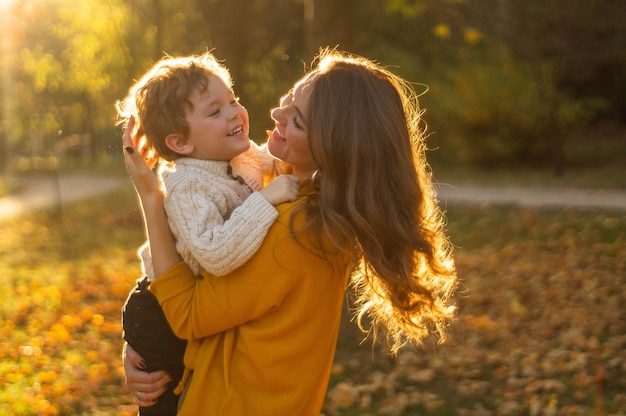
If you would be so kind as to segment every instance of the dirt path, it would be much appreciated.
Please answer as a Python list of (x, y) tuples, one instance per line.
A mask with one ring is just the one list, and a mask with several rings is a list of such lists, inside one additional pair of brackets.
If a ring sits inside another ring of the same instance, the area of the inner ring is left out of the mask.
[(121, 175), (74, 174), (74, 175), (28, 177), (19, 178), (20, 192), (0, 199), (0, 221), (20, 215), (29, 210), (41, 210), (56, 206), (63, 205), (106, 193), (124, 186), (131, 186), (130, 179)]
[[(626, 191), (620, 190), (527, 187), (511, 186), (442, 185), (437, 189), (441, 203), (449, 205), (466, 204), (476, 205), (481, 204), (504, 205), (526, 207), (549, 208), (561, 207), (591, 210), (626, 211)], [(74, 202), (114, 190), (124, 186), (131, 186), (130, 179), (121, 175), (75, 174), (69, 175), (43, 177), (27, 177), (18, 179), (22, 190), (19, 194), (0, 198), (0, 221), (17, 216), (29, 210), (38, 210)]]
[(439, 200), (444, 203), (453, 204), (462, 203), (475, 205), (480, 204), (504, 205), (535, 208), (571, 208), (589, 210), (609, 210), (626, 211), (626, 191), (622, 190), (608, 189), (549, 188), (545, 187), (495, 186), (487, 186), (465, 185), (461, 186), (441, 185), (438, 189)]

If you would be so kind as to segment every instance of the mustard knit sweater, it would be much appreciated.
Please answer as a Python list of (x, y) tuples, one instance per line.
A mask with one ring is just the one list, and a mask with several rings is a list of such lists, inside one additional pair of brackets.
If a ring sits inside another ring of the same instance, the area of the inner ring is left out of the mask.
[[(258, 252), (245, 264), (228, 275), (217, 277), (203, 273), (203, 279), (196, 279), (183, 261), (152, 282), (151, 289), (161, 304), (169, 322), (177, 335), (189, 341), (185, 357), (186, 372), (181, 385), (192, 376), (178, 415), (279, 416), (317, 416), (322, 408), (335, 351), (346, 284), (349, 274), (349, 256), (336, 250), (331, 258), (324, 260), (298, 244), (290, 234), (289, 223), (293, 208), (306, 198), (302, 196), (297, 202), (278, 205), (279, 217), (271, 227)], [(302, 216), (296, 215), (295, 229), (302, 224)], [(310, 234), (300, 233), (300, 241), (306, 242)]]

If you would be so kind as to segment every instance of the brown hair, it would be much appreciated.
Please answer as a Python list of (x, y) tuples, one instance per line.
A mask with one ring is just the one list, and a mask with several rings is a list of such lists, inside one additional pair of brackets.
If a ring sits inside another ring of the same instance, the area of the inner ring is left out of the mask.
[(193, 105), (189, 97), (195, 92), (204, 93), (209, 85), (210, 76), (219, 76), (228, 87), (232, 89), (232, 80), (229, 72), (210, 52), (199, 56), (179, 57), (166, 57), (159, 61), (136, 82), (130, 89), (126, 98), (117, 103), (118, 114), (122, 124), (126, 124), (131, 116), (135, 116), (135, 124), (137, 131), (137, 136), (143, 136), (144, 143), (160, 157), (169, 161), (176, 159), (180, 156), (165, 145), (165, 138), (170, 134), (179, 134), (186, 137), (189, 133), (189, 128), (186, 117), (188, 111), (193, 111)]
[(456, 285), (456, 275), (450, 243), (444, 232), (444, 219), (437, 203), (425, 154), (426, 149), (424, 135), (419, 123), (421, 114), (414, 89), (405, 81), (382, 67), (364, 58), (327, 50), (319, 55), (307, 113), (309, 140), (312, 154), (319, 168), (318, 194), (306, 210), (311, 224), (329, 235), (337, 247), (354, 247), (355, 271), (352, 278), (359, 314), (359, 325), (364, 316), (371, 318), (374, 337), (380, 324), (386, 328), (393, 353), (408, 340), (419, 342), (434, 329), (444, 339), (444, 329), (455, 310), (449, 300)]

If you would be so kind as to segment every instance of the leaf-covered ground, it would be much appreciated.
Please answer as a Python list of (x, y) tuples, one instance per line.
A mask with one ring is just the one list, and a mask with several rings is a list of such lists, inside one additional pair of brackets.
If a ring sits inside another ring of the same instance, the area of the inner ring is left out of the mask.
[[(372, 346), (346, 318), (324, 411), (325, 415), (626, 415), (626, 218), (623, 213), (587, 213), (572, 211), (541, 212), (517, 209), (452, 207), (448, 212), (450, 233), (457, 248), (456, 258), (463, 289), (458, 296), (459, 313), (443, 346), (430, 339), (421, 347), (405, 347), (396, 358), (390, 358), (383, 345)], [(132, 191), (125, 191), (48, 213), (0, 223), (0, 415), (133, 415), (136, 409), (124, 386), (120, 357), (121, 340), (120, 309), (140, 267), (133, 252), (144, 238)]]
[[(447, 415), (473, 416), (502, 415), (625, 415), (626, 410), (626, 217), (621, 213), (582, 213), (574, 211), (537, 212), (525, 210), (486, 207), (475, 209), (458, 207), (450, 210), (450, 230), (457, 247), (456, 261), (463, 288), (458, 297), (459, 312), (457, 320), (449, 329), (449, 337), (443, 345), (425, 344), (422, 348), (407, 347), (395, 358), (389, 358), (382, 346), (355, 354), (355, 346), (362, 337), (348, 323), (346, 327), (352, 333), (350, 342), (341, 344), (340, 354), (325, 410), (327, 415)], [(360, 348), (371, 345), (367, 340)]]
[(138, 265), (134, 251), (143, 238), (140, 218), (135, 209), (135, 196), (130, 191), (67, 207), (0, 223), (0, 376), (0, 415), (93, 415), (97, 416), (114, 415), (129, 416), (136, 413), (136, 408), (123, 385), (123, 374), (120, 357), (121, 345), (120, 309), (136, 278)]

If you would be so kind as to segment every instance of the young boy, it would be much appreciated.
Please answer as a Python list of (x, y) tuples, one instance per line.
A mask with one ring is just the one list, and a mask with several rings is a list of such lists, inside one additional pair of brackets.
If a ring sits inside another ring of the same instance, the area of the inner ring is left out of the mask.
[[(263, 187), (264, 179), (275, 175), (274, 160), (265, 149), (254, 144), (248, 137), (249, 123), (247, 112), (234, 95), (229, 72), (209, 53), (199, 56), (162, 59), (131, 88), (127, 98), (118, 104), (118, 112), (125, 122), (134, 117), (138, 135), (144, 135), (144, 144), (163, 162), (158, 171), (164, 194), (164, 203), (169, 223), (176, 240), (176, 247), (181, 256), (199, 278), (201, 268), (217, 277), (226, 274), (245, 263), (257, 250), (277, 215), (274, 205), (296, 199), (300, 190), (295, 176), (281, 175)], [(154, 276), (148, 242), (140, 250), (145, 276), (130, 294), (123, 309), (122, 316), (125, 340), (145, 359), (146, 371), (167, 370), (173, 378), (167, 393), (162, 396), (156, 405), (140, 409), (140, 416), (175, 415), (178, 399), (173, 390), (182, 374), (185, 342), (175, 337), (154, 297), (147, 289)]]

